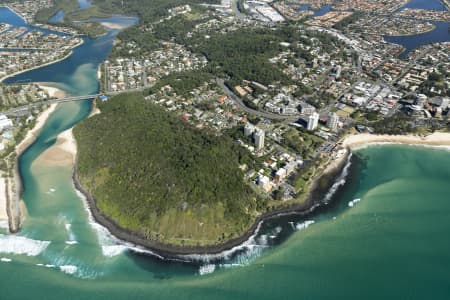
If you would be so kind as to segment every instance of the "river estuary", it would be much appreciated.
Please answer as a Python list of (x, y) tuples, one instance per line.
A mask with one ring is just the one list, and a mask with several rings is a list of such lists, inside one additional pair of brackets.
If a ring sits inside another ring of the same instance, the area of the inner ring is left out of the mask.
[[(39, 163), (42, 153), (55, 145), (57, 135), (89, 116), (91, 109), (91, 101), (60, 104), (46, 123), (34, 144), (20, 158), (20, 170), (25, 190), (23, 196), (27, 209), (27, 217), (22, 230), (17, 236), (10, 236), (0, 227), (0, 300), (35, 299), (257, 299), (448, 299), (450, 294), (449, 272), (450, 266), (450, 184), (450, 150), (388, 145), (371, 147), (357, 151), (344, 186), (334, 197), (333, 203), (306, 219), (293, 216), (276, 218), (263, 224), (258, 235), (233, 253), (213, 262), (202, 261), (191, 263), (169, 261), (147, 254), (129, 245), (120, 244), (98, 225), (91, 221), (82, 200), (73, 187), (71, 167)], [(48, 82), (73, 95), (91, 94), (98, 91), (97, 68), (99, 63), (107, 57), (117, 31), (111, 29), (108, 34), (93, 40), (86, 38), (83, 45), (75, 49), (71, 57), (61, 62), (8, 79), (7, 82), (27, 81)], [(108, 21), (130, 26), (136, 19), (115, 17)], [(5, 10), (0, 10), (0, 21), (19, 22)]]

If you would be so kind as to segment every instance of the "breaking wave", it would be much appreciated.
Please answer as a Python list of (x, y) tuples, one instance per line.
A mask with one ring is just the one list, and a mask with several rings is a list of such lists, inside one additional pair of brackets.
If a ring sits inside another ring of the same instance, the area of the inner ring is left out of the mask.
[(329, 190), (325, 196), (323, 202), (327, 205), (331, 199), (338, 189), (346, 183), (346, 178), (349, 172), (349, 169), (351, 165), (351, 159), (353, 155), (351, 152), (349, 156), (348, 156), (346, 164), (343, 169), (341, 173)]
[(126, 251), (128, 247), (123, 245), (113, 245), (109, 246), (102, 246), (102, 252), (105, 257), (113, 257), (121, 254), (125, 251)]
[(208, 265), (204, 265), (200, 266), (199, 271), (200, 276), (213, 273), (215, 271), (216, 267), (214, 264), (206, 264)]
[(33, 256), (37, 256), (40, 254), (49, 246), (50, 242), (48, 241), (42, 241), (30, 239), (25, 237), (9, 235), (4, 235), (0, 234), (0, 253), (4, 253), (22, 255)]
[(361, 201), (361, 199), (357, 198), (359, 199), (355, 199), (351, 201), (349, 201), (348, 206), (351, 207), (352, 207), (357, 203)]
[(77, 271), (77, 267), (72, 265), (64, 265), (59, 267), (61, 271), (62, 271), (67, 274), (72, 275), (76, 273)]
[(76, 193), (81, 200), (85, 209), (88, 214), (89, 223), (95, 232), (97, 236), (98, 241), (102, 249), (102, 254), (106, 257), (113, 257), (121, 254), (128, 250), (132, 250), (132, 251), (137, 253), (141, 253), (154, 256), (160, 259), (165, 260), (165, 258), (151, 251), (135, 245), (131, 243), (123, 241), (113, 236), (107, 228), (95, 221), (90, 210), (86, 199), (84, 195), (79, 190), (74, 187)]
[(313, 220), (309, 220), (305, 221), (301, 223), (296, 224), (295, 229), (298, 230), (302, 230), (306, 229), (311, 225), (315, 223), (315, 221)]

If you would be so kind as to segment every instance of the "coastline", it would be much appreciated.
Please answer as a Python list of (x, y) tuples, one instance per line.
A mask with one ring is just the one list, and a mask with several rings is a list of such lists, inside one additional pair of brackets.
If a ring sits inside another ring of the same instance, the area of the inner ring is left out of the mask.
[(17, 11), (8, 5), (4, 4), (0, 5), (0, 7), (4, 7), (8, 9), (15, 14), (27, 24), (29, 24), (27, 20)]
[(53, 113), (57, 106), (57, 103), (52, 103), (50, 107), (41, 113), (36, 120), (36, 124), (32, 129), (28, 131), (24, 139), (16, 146), (15, 150), (17, 154), (18, 157), (33, 143), (50, 115)]
[(381, 144), (395, 144), (436, 146), (450, 146), (450, 133), (435, 133), (425, 137), (411, 135), (397, 136), (363, 134), (351, 135), (344, 138), (342, 142), (341, 150), (337, 152), (324, 170), (313, 179), (310, 185), (310, 190), (305, 201), (276, 209), (272, 211), (264, 213), (257, 217), (252, 226), (244, 233), (238, 237), (217, 245), (194, 247), (195, 246), (184, 247), (171, 245), (145, 239), (132, 231), (122, 228), (113, 220), (101, 212), (97, 207), (94, 198), (84, 190), (78, 179), (76, 158), (73, 168), (73, 180), (75, 188), (85, 197), (89, 211), (96, 222), (103, 226), (115, 237), (124, 242), (142, 247), (164, 258), (173, 259), (183, 259), (192, 260), (195, 255), (218, 255), (233, 249), (246, 243), (257, 234), (262, 222), (283, 215), (294, 215), (305, 216), (309, 215), (324, 204), (328, 204), (329, 200), (342, 184), (339, 179), (346, 176), (346, 170), (350, 163), (352, 151), (367, 146)]
[(49, 95), (49, 98), (64, 98), (68, 97), (68, 94), (64, 91), (56, 87), (52, 86), (51, 87), (51, 83), (41, 82), (35, 82), (36, 86), (37, 85)]
[(12, 73), (13, 74), (5, 75), (4, 77), (0, 78), (0, 83), (1, 83), (7, 79), (21, 74), (44, 67), (60, 62), (69, 58), (73, 53), (73, 49), (74, 49), (80, 46), (84, 43), (84, 42), (83, 38), (79, 43), (74, 46), (68, 54), (63, 57), (58, 59), (41, 65), (35, 66), (31, 68), (26, 69)]
[(414, 36), (423, 34), (428, 33), (435, 30), (437, 27), (435, 23), (434, 22), (432, 28), (422, 31), (418, 33), (410, 33), (404, 34), (388, 35), (382, 35), (384, 36), (397, 37), (401, 37)]
[(7, 178), (3, 181), (4, 187), (2, 190), (3, 192), (0, 196), (1, 197), (5, 196), (4, 201), (0, 205), (5, 205), (9, 227), (9, 233), (17, 233), (20, 229), (26, 209), (21, 199), (22, 189), (22, 182), (19, 169), (19, 164), (18, 159), (35, 140), (48, 118), (56, 108), (57, 104), (52, 104), (50, 107), (40, 114), (33, 129), (29, 130), (24, 138), (15, 148), (16, 157), (14, 161), (13, 172), (12, 176)]
[(348, 147), (353, 150), (365, 147), (376, 144), (399, 144), (412, 145), (433, 146), (437, 147), (438, 146), (444, 147), (445, 146), (450, 146), (450, 133), (440, 132), (436, 132), (427, 136), (407, 135), (385, 135), (363, 134), (352, 135), (348, 136), (343, 140), (342, 144), (344, 147)]
[(305, 216), (310, 214), (323, 203), (328, 193), (335, 183), (337, 178), (343, 173), (344, 168), (349, 162), (351, 151), (346, 150), (345, 154), (334, 159), (321, 174), (317, 175), (312, 182), (310, 190), (305, 201), (301, 203), (296, 203), (264, 213), (257, 217), (250, 228), (240, 236), (219, 244), (207, 246), (179, 246), (166, 244), (153, 240), (148, 240), (137, 234), (127, 229), (121, 227), (113, 220), (101, 212), (96, 205), (95, 199), (82, 187), (78, 179), (77, 164), (77, 158), (73, 166), (73, 181), (75, 189), (79, 191), (85, 198), (89, 210), (94, 220), (108, 230), (111, 235), (124, 242), (142, 247), (162, 257), (172, 259), (180, 259), (197, 255), (219, 255), (236, 247), (240, 246), (250, 240), (258, 231), (262, 222), (283, 215), (298, 215)]

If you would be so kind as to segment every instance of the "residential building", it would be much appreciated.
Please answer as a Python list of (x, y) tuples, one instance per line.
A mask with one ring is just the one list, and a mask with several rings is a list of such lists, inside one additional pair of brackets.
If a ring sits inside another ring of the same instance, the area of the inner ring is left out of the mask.
[(317, 113), (313, 113), (308, 117), (307, 130), (312, 131), (313, 131), (317, 128), (319, 119), (319, 114)]
[(6, 128), (8, 128), (13, 126), (13, 124), (11, 120), (7, 118), (8, 117), (4, 115), (0, 115), (0, 130), (2, 130)]
[(254, 134), (255, 144), (257, 150), (261, 150), (264, 148), (265, 138), (265, 131), (261, 129), (257, 129)]
[(335, 113), (330, 113), (327, 122), (327, 127), (328, 127), (333, 131), (337, 131), (339, 122), (339, 116)]

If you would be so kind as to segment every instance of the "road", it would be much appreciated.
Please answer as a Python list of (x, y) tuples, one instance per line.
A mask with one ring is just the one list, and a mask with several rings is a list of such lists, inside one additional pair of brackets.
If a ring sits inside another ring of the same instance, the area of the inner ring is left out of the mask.
[(107, 95), (111, 96), (120, 94), (125, 93), (142, 91), (150, 87), (139, 87), (141, 88), (136, 88), (113, 92), (109, 92), (102, 94), (95, 94), (79, 96), (71, 96), (62, 98), (52, 99), (46, 99), (42, 101), (35, 102), (25, 105), (9, 109), (0, 113), (8, 116), (12, 116), (23, 113), (25, 111), (44, 105), (56, 103), (60, 103), (93, 99), (102, 95)]
[(218, 78), (217, 83), (227, 95), (231, 99), (233, 100), (240, 110), (256, 116), (272, 120), (281, 121), (285, 121), (291, 123), (297, 121), (302, 115), (293, 115), (287, 116), (261, 111), (250, 108), (244, 104), (244, 102), (236, 95), (225, 85), (223, 80), (219, 79)]
[(239, 0), (232, 0), (231, 3), (231, 7), (233, 11), (233, 12), (237, 18), (242, 20), (246, 18), (246, 15), (241, 12), (238, 7), (238, 4)]

